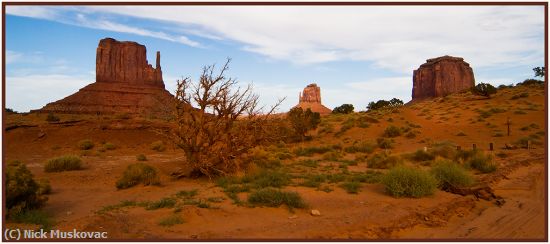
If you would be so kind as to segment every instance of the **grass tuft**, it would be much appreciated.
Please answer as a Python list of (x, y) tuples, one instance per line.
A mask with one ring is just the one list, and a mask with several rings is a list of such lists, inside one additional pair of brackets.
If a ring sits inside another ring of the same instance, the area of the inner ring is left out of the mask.
[(432, 195), (436, 189), (437, 183), (436, 179), (428, 173), (419, 169), (404, 167), (397, 167), (392, 169), (386, 174), (383, 176), (382, 181), (387, 192), (394, 197), (409, 197), (418, 198), (429, 195)]
[(119, 189), (125, 189), (136, 185), (140, 183), (144, 185), (159, 185), (160, 181), (159, 177), (155, 168), (146, 164), (142, 163), (135, 163), (128, 166), (124, 172), (123, 177), (116, 182), (116, 187)]
[(44, 168), (45, 172), (60, 172), (65, 171), (78, 170), (82, 168), (82, 162), (80, 158), (76, 156), (72, 155), (65, 155), (67, 156), (63, 156), (51, 159), (47, 161)]

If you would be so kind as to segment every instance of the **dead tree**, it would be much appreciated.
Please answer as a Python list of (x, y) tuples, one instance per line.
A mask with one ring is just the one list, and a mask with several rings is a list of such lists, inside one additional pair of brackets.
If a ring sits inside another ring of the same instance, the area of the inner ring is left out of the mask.
[(277, 107), (281, 104), (282, 100), (280, 100), (266, 112), (262, 114), (263, 108), (258, 105), (258, 95), (252, 93), (252, 86), (238, 87), (236, 80), (225, 76), (230, 60), (229, 58), (217, 75), (215, 72), (215, 65), (204, 67), (198, 82), (194, 84), (189, 77), (177, 82), (177, 87), (174, 115), (176, 127), (173, 131), (173, 135), (176, 145), (184, 151), (187, 158), (187, 163), (191, 170), (191, 175), (198, 176), (204, 175), (209, 177), (234, 173), (244, 169), (247, 162), (243, 156), (253, 147), (278, 139), (271, 136), (269, 125), (272, 115)]

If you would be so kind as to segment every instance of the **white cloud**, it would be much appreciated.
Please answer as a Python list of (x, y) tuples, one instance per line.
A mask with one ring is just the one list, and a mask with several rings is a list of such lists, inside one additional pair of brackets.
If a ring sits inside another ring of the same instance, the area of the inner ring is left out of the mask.
[(42, 62), (44, 58), (43, 57), (41, 52), (25, 53), (10, 50), (6, 50), (6, 64), (21, 63), (37, 63)]
[[(6, 91), (6, 107), (21, 112), (27, 112), (32, 109), (38, 109), (49, 103), (63, 98), (77, 91), (84, 86), (93, 82), (95, 77), (91, 76), (73, 76), (57, 74), (43, 75), (38, 75), (19, 76), (7, 76), (6, 79)], [(38, 96), (35, 94), (41, 94)]]
[(172, 22), (188, 28), (194, 27), (205, 36), (212, 36), (242, 42), (244, 50), (260, 54), (273, 59), (284, 60), (300, 64), (306, 64), (345, 60), (371, 61), (380, 68), (385, 68), (402, 73), (409, 73), (423, 63), (425, 59), (444, 55), (463, 56), (474, 68), (501, 65), (518, 65), (529, 64), (543, 59), (543, 50), (544, 8), (540, 6), (359, 6), (338, 6), (334, 7), (320, 6), (311, 7), (303, 6), (280, 6), (276, 7), (250, 6), (235, 7), (227, 6), (208, 7), (202, 6), (128, 6), (116, 7), (91, 7), (92, 11), (115, 13), (130, 16)]
[(283, 60), (299, 64), (313, 64), (326, 62), (351, 60), (372, 62), (378, 67), (405, 74), (410, 73), (427, 59), (443, 55), (462, 56), (475, 68), (499, 66), (509, 66), (530, 65), (543, 60), (544, 6), (313, 6), (112, 6), (74, 7), (70, 8), (50, 7), (8, 6), (6, 13), (60, 21), (51, 16), (59, 16), (58, 11), (77, 11), (77, 16), (94, 15), (93, 20), (70, 20), (71, 24), (100, 29), (137, 34), (183, 43), (195, 47), (200, 45), (183, 35), (169, 35), (164, 32), (129, 26), (101, 19), (102, 14), (115, 14), (157, 20), (162, 25), (173, 25), (176, 32), (188, 33), (216, 40), (225, 39), (241, 43), (243, 50), (260, 54), (271, 59)]

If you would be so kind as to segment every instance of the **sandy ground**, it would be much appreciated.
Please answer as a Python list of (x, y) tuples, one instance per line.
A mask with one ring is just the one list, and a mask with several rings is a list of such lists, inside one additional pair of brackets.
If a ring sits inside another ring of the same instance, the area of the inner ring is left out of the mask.
[[(181, 151), (170, 146), (164, 153), (149, 149), (152, 141), (165, 140), (161, 131), (167, 127), (165, 123), (131, 119), (99, 121), (89, 117), (72, 123), (58, 124), (39, 123), (44, 119), (37, 115), (10, 115), (8, 125), (33, 125), (8, 130), (5, 134), (5, 157), (7, 161), (16, 159), (26, 163), (37, 179), (49, 179), (53, 190), (43, 211), (52, 215), (58, 229), (67, 230), (107, 231), (112, 239), (320, 239), (424, 239), (428, 238), (449, 240), (462, 239), (545, 239), (546, 224), (545, 199), (547, 191), (546, 176), (545, 136), (542, 144), (533, 149), (502, 150), (503, 145), (538, 130), (522, 131), (517, 128), (535, 122), (541, 130), (545, 130), (544, 95), (540, 90), (531, 91), (528, 103), (540, 105), (523, 116), (512, 113), (519, 106), (525, 106), (522, 101), (509, 102), (509, 96), (524, 90), (515, 90), (489, 100), (462, 100), (463, 107), (437, 101), (426, 102), (419, 108), (407, 108), (391, 116), (399, 125), (411, 120), (420, 125), (420, 136), (414, 139), (397, 138), (394, 153), (411, 152), (423, 147), (427, 141), (450, 140), (466, 148), (477, 142), (485, 151), (485, 142), (495, 142), (497, 148), (494, 154), (507, 153), (505, 158), (495, 157), (499, 165), (498, 170), (488, 175), (476, 174), (476, 179), (489, 185), (506, 202), (502, 206), (470, 196), (462, 196), (440, 191), (431, 196), (418, 199), (390, 197), (381, 184), (364, 184), (358, 194), (350, 194), (333, 184), (334, 191), (328, 193), (307, 187), (291, 186), (284, 189), (298, 192), (308, 204), (309, 208), (290, 211), (286, 208), (249, 207), (235, 205), (213, 181), (208, 179), (172, 179), (168, 174), (185, 163), (185, 157)], [(186, 205), (179, 214), (185, 223), (164, 228), (158, 224), (160, 220), (173, 214), (173, 209), (146, 210), (138, 206), (98, 213), (105, 206), (117, 204), (124, 200), (153, 201), (172, 195), (179, 191), (198, 189), (200, 199), (216, 197), (225, 199), (206, 208)], [(114, 185), (128, 164), (136, 163), (136, 154), (147, 154), (147, 163), (159, 169), (162, 186), (138, 186), (118, 191)], [(509, 112), (495, 115), (489, 120), (502, 131), (506, 117), (512, 117), (515, 127), (513, 136), (494, 137), (495, 129), (487, 126), (486, 122), (472, 123), (470, 119), (476, 117), (475, 107), (486, 107), (488, 102), (507, 106)], [(302, 146), (326, 144), (344, 141), (375, 139), (390, 122), (382, 121), (367, 128), (351, 128), (342, 138), (320, 135)], [(49, 158), (67, 154), (81, 154), (85, 166), (84, 170), (55, 173), (44, 173), (42, 164)], [(87, 156), (75, 146), (81, 139), (90, 139), (96, 142), (112, 142), (118, 149), (99, 153), (94, 151)], [(431, 108), (431, 119), (418, 115), (423, 108)], [(318, 209), (322, 216), (311, 216), (310, 209)], [(367, 166), (360, 163), (354, 170), (363, 171)], [(468, 136), (454, 136), (459, 131), (463, 132)], [(241, 199), (246, 199), (246, 193), (241, 193)]]

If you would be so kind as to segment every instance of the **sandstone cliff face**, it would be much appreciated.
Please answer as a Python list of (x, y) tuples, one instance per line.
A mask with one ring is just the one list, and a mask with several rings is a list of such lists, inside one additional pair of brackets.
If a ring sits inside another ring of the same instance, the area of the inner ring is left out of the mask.
[(160, 52), (157, 52), (156, 68), (154, 68), (147, 62), (146, 53), (146, 47), (135, 42), (120, 42), (111, 38), (105, 38), (100, 41), (97, 49), (96, 58), (96, 82), (121, 82), (138, 84), (155, 86), (164, 88), (164, 84), (162, 80), (162, 73), (160, 65)]
[(132, 42), (120, 42), (110, 38), (100, 40), (97, 50), (96, 63), (96, 82), (81, 89), (77, 92), (63, 99), (48, 104), (37, 112), (78, 113), (110, 114), (121, 113), (161, 116), (170, 114), (174, 97), (165, 89), (160, 64), (160, 53), (157, 51), (156, 69), (147, 63), (145, 46)]
[(412, 100), (433, 97), (439, 97), (469, 89), (475, 85), (475, 81), (473, 71), (469, 64), (464, 62), (464, 58), (447, 56), (443, 56), (437, 58), (429, 59), (416, 70), (413, 73), (413, 79)]
[(313, 112), (317, 112), (321, 114), (327, 114), (332, 112), (330, 109), (321, 104), (321, 98), (320, 87), (316, 86), (318, 85), (314, 83), (308, 85), (304, 88), (303, 92), (299, 94), (299, 103), (296, 107), (300, 107), (305, 110), (305, 109), (310, 108)]

